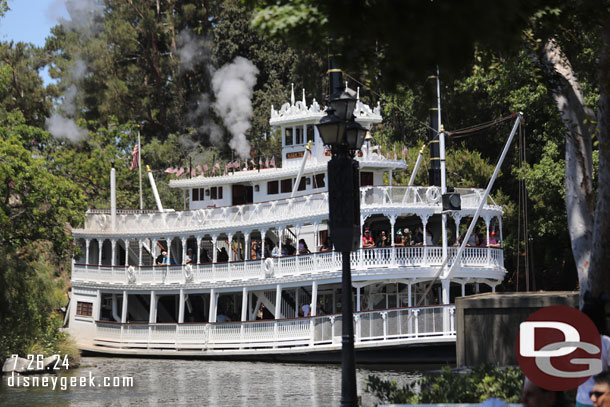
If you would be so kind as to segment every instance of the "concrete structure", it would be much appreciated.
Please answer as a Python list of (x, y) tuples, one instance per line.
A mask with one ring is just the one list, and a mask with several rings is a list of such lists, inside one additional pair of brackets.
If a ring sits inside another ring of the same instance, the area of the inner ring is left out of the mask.
[(486, 363), (499, 366), (516, 365), (515, 345), (520, 323), (524, 321), (534, 312), (540, 308), (555, 305), (578, 306), (578, 292), (537, 292), (535, 293), (511, 293), (505, 294), (493, 293), (479, 294), (466, 297), (456, 298), (456, 320), (457, 326), (456, 355), (458, 367), (474, 366)]

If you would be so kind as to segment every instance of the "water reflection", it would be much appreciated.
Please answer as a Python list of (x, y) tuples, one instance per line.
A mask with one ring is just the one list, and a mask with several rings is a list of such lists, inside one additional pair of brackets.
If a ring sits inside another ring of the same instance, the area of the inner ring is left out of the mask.
[[(146, 359), (96, 358), (84, 358), (83, 363), (96, 365), (82, 368), (62, 374), (67, 377), (87, 377), (91, 374), (96, 380), (97, 387), (72, 387), (66, 390), (36, 387), (8, 387), (8, 376), (3, 377), (0, 386), (0, 406), (48, 406), (57, 407), (70, 406), (97, 407), (126, 406), (257, 406), (305, 406), (320, 407), (339, 404), (341, 388), (341, 369), (339, 365), (314, 365), (242, 362)], [(373, 405), (374, 400), (361, 391), (367, 374), (375, 374), (404, 382), (411, 380), (414, 376), (405, 370), (366, 367), (357, 370), (358, 394), (363, 394), (364, 405)], [(101, 379), (106, 376), (130, 376), (134, 378), (134, 387), (101, 387)]]

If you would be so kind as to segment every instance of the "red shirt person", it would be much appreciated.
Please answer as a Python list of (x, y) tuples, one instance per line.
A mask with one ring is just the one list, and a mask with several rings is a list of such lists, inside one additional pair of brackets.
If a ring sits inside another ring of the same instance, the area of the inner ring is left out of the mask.
[(362, 239), (362, 244), (363, 248), (375, 247), (375, 244), (368, 228), (365, 228), (364, 233)]

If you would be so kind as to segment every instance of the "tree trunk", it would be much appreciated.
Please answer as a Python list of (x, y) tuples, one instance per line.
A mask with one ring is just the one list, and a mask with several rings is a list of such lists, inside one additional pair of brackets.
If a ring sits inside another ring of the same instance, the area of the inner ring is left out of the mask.
[(589, 289), (589, 273), (592, 250), (592, 240), (594, 199), (592, 184), (592, 133), (591, 124), (594, 120), (594, 115), (585, 105), (582, 90), (570, 63), (555, 39), (550, 38), (545, 44), (540, 58), (551, 79), (553, 95), (566, 130), (566, 151), (565, 160), (566, 168), (565, 177), (567, 218), (572, 250), (577, 269), (580, 286), (581, 302), (585, 292)]
[(599, 156), (599, 162), (598, 191), (593, 232), (593, 238), (591, 260), (591, 265), (589, 271), (589, 286), (595, 298), (602, 292), (610, 293), (610, 277), (607, 272), (610, 265), (610, 132), (610, 17), (607, 17), (602, 31), (602, 48), (600, 52), (600, 90), (598, 128)]

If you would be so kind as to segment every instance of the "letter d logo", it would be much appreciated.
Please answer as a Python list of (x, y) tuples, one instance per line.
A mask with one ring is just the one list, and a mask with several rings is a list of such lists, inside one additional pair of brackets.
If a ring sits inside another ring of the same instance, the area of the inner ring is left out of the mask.
[(585, 382), (591, 375), (600, 371), (601, 361), (601, 337), (594, 324), (586, 315), (574, 308), (563, 306), (552, 306), (543, 308), (535, 312), (520, 324), (520, 330), (515, 344), (517, 360), (524, 374), (533, 382), (540, 387), (548, 390), (559, 391), (573, 389)]

